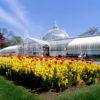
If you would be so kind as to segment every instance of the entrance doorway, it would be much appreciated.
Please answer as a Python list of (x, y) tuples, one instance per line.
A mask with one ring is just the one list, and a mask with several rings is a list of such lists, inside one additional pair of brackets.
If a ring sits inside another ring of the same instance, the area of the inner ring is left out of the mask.
[(43, 48), (43, 56), (49, 56), (49, 46), (48, 45), (44, 45)]

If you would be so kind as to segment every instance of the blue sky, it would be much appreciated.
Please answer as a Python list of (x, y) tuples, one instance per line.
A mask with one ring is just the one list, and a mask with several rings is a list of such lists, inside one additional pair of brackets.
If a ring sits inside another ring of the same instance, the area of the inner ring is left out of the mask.
[(74, 37), (81, 33), (85, 32), (89, 27), (94, 27), (92, 26), (99, 27), (100, 27), (100, 0), (0, 0), (0, 27), (2, 28), (6, 28), (9, 30), (13, 31), (18, 35), (20, 35), (24, 37), (31, 36), (36, 38), (40, 38), (50, 29), (51, 29), (55, 21), (57, 23), (59, 27), (68, 33), (70, 37)]

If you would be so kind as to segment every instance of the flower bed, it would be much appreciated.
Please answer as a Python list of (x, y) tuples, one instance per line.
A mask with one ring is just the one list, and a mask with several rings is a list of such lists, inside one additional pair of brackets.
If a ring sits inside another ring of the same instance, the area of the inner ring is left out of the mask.
[(41, 88), (44, 90), (55, 89), (57, 90), (64, 89), (72, 85), (83, 84), (91, 84), (96, 81), (96, 80), (99, 76), (100, 70), (100, 65), (94, 64), (90, 61), (84, 61), (77, 59), (71, 59), (52, 57), (38, 57), (20, 56), (5, 56), (1, 57), (0, 58), (0, 75), (2, 75), (8, 78), (9, 79), (16, 81), (24, 85), (25, 86), (29, 87), (33, 89), (34, 88)]

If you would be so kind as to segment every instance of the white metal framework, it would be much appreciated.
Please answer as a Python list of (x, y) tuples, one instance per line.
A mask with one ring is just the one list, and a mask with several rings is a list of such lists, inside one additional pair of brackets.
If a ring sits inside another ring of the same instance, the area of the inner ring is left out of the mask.
[(43, 38), (43, 40), (41, 40), (34, 38), (28, 37), (30, 38), (25, 39), (23, 43), (19, 45), (8, 47), (1, 50), (0, 49), (0, 54), (25, 54), (38, 56), (43, 55), (57, 56), (61, 55), (62, 56), (66, 56), (67, 54), (74, 55), (78, 55), (84, 53), (82, 54), (95, 55), (100, 55), (100, 36), (93, 36), (83, 37), (73, 38), (69, 38), (67, 33), (65, 32), (64, 32), (57, 27), (59, 26), (54, 26), (53, 29), (52, 29), (49, 31), (47, 33)]

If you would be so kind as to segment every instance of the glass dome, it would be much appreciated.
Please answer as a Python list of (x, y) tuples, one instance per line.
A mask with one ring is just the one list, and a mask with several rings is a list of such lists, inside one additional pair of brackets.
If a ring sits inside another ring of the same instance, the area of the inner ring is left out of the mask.
[(59, 40), (63, 40), (69, 38), (68, 34), (62, 30), (60, 29), (59, 28), (56, 24), (55, 24), (53, 28), (46, 33), (46, 34), (43, 38), (44, 41), (48, 41)]

